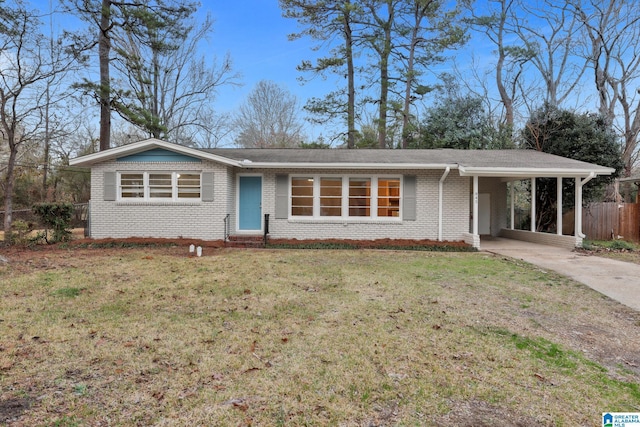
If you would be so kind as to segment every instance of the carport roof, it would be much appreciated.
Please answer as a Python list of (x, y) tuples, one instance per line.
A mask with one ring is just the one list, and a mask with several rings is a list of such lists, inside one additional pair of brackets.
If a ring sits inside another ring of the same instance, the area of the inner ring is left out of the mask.
[(76, 166), (90, 166), (94, 164), (158, 148), (213, 161), (245, 169), (343, 169), (347, 170), (378, 169), (406, 170), (415, 169), (458, 169), (462, 176), (487, 176), (521, 178), (534, 176), (539, 177), (545, 176), (584, 177), (592, 175), (608, 175), (613, 173), (614, 169), (531, 150), (466, 150), (444, 149), (356, 149), (352, 150), (342, 149), (242, 149), (238, 148), (196, 149), (166, 142), (152, 138), (70, 160), (70, 164)]

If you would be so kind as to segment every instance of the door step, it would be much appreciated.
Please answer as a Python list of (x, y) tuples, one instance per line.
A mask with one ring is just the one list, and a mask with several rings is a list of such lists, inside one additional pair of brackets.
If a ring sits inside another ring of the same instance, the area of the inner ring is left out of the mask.
[(263, 235), (230, 235), (227, 240), (225, 244), (226, 247), (245, 248), (263, 248), (265, 247)]

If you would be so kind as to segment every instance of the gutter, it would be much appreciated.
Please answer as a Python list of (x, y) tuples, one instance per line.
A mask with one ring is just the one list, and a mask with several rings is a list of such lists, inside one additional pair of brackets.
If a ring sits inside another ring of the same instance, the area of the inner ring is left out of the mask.
[(247, 159), (236, 161), (236, 166), (246, 169), (327, 169), (340, 170), (347, 169), (352, 170), (356, 169), (361, 170), (381, 169), (394, 170), (406, 170), (410, 169), (427, 170), (456, 169), (459, 167), (455, 164), (436, 164), (414, 163), (324, 163), (302, 162), (286, 163), (288, 162), (253, 162)]
[(592, 168), (588, 169), (552, 168), (516, 168), (510, 167), (506, 168), (498, 167), (469, 167), (460, 165), (458, 168), (461, 176), (480, 176), (495, 177), (518, 178), (530, 178), (531, 176), (540, 177), (572, 177), (581, 176), (588, 177), (592, 174), (603, 175), (609, 175), (616, 171), (610, 168), (602, 168), (596, 171)]
[(443, 227), (443, 184), (449, 173), (451, 168), (447, 166), (444, 172), (439, 181), (438, 186), (439, 195), (438, 218), (438, 241), (442, 241)]

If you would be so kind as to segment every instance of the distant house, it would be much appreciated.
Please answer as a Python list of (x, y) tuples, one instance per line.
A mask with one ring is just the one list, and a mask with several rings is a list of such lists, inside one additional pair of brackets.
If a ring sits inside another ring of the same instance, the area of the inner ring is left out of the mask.
[[(443, 149), (435, 150), (253, 149), (194, 149), (154, 139), (142, 141), (73, 159), (71, 165), (91, 168), (90, 236), (96, 238), (156, 237), (161, 238), (194, 238), (208, 240), (222, 240), (235, 235), (259, 235), (264, 232), (268, 215), (269, 234), (272, 238), (301, 239), (426, 239), (444, 241), (463, 241), (479, 248), (481, 235), (500, 236), (573, 247), (581, 245), (581, 190), (583, 185), (595, 176), (613, 174), (613, 169), (529, 150), (476, 151)], [(533, 230), (515, 230), (507, 218), (513, 218), (513, 181), (530, 180), (536, 177), (557, 177), (561, 186), (563, 178), (576, 181), (576, 232), (572, 235), (537, 233)]]

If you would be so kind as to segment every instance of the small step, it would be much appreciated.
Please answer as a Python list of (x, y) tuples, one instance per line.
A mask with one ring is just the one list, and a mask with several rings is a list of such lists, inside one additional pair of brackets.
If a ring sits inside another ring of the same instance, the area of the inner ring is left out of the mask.
[(261, 248), (265, 247), (264, 242), (264, 235), (229, 235), (225, 246), (229, 247), (244, 248)]
[(229, 235), (228, 238), (229, 241), (241, 241), (245, 242), (252, 241), (263, 241), (264, 237), (263, 235), (245, 235), (241, 234), (239, 235)]

